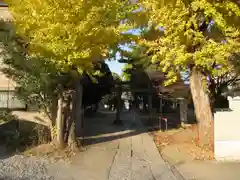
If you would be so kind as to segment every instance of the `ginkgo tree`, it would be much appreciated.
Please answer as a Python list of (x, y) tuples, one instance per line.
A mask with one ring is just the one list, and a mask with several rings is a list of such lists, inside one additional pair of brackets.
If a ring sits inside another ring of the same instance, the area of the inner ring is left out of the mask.
[(50, 0), (23, 0), (19, 1), (8, 0), (9, 7), (14, 18), (17, 33), (26, 39), (29, 43), (29, 51), (33, 54), (37, 55), (39, 54), (49, 58), (57, 65), (61, 68), (70, 69), (68, 68), (74, 66), (78, 67), (80, 72), (91, 67), (92, 62), (101, 60), (103, 57), (107, 57), (109, 53), (109, 48), (116, 45), (121, 41), (123, 37), (121, 33), (127, 28), (125, 24), (121, 22), (133, 8), (133, 5), (129, 4), (127, 0), (122, 1), (116, 0), (111, 1), (109, 0), (98, 1), (94, 0), (87, 1), (81, 0), (69, 0), (65, 1), (57, 0), (52, 1)]
[(146, 13), (148, 17), (148, 26), (164, 31), (162, 35), (150, 40), (143, 38), (138, 43), (146, 45), (153, 54), (152, 59), (154, 63), (158, 62), (161, 69), (168, 74), (169, 79), (166, 83), (168, 84), (176, 81), (178, 72), (190, 71), (190, 87), (194, 103), (196, 116), (198, 120), (199, 124), (200, 141), (202, 145), (212, 145), (212, 137), (213, 117), (210, 106), (207, 85), (207, 74), (219, 75), (226, 72), (232, 64), (232, 55), (239, 52), (240, 48), (240, 6), (237, 1), (229, 0), (142, 0), (138, 2), (142, 8), (142, 11)]
[[(64, 1), (60, 0), (6, 0), (9, 6), (9, 9), (12, 15), (17, 35), (24, 39), (27, 44), (27, 52), (30, 56), (35, 57), (41, 56), (47, 59), (59, 69), (59, 71), (70, 72), (75, 80), (75, 94), (73, 94), (74, 105), (72, 110), (75, 114), (73, 112), (73, 125), (70, 131), (75, 132), (75, 126), (74, 121), (81, 119), (82, 113), (81, 108), (82, 110), (82, 87), (80, 81), (82, 72), (95, 75), (100, 72), (94, 72), (93, 64), (96, 62), (102, 61), (110, 56), (110, 52), (114, 52), (120, 42), (131, 41), (131, 35), (121, 33), (129, 28), (124, 21), (135, 8), (135, 4), (125, 0), (68, 0)], [(75, 139), (74, 133), (70, 136)], [(61, 121), (57, 125), (61, 126)]]

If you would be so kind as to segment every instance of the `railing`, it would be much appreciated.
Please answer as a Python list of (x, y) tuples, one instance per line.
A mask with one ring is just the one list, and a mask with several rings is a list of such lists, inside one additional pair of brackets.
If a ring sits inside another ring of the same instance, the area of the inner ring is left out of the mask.
[(10, 90), (11, 91), (5, 90), (0, 90), (0, 109), (26, 109), (26, 104), (19, 100), (16, 95), (15, 92), (16, 91)]
[(0, 2), (0, 7), (8, 7), (8, 5), (6, 3), (2, 2)]

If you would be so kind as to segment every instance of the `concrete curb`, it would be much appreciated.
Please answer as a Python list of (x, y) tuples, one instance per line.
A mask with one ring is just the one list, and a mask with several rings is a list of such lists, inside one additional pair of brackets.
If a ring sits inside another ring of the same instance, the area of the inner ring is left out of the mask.
[(162, 156), (161, 152), (160, 154), (162, 158), (169, 167), (170, 168), (172, 172), (175, 176), (177, 179), (178, 180), (187, 180), (177, 168), (167, 160), (166, 159), (164, 156)]
[[(161, 157), (164, 161), (166, 164), (170, 169), (176, 178), (176, 180), (187, 180), (183, 175), (176, 167), (176, 166), (171, 163), (159, 150), (158, 151)], [(151, 133), (147, 133), (152, 137), (153, 138), (152, 134)], [(154, 144), (156, 145), (154, 141), (153, 139)], [(157, 147), (155, 148), (159, 149)]]

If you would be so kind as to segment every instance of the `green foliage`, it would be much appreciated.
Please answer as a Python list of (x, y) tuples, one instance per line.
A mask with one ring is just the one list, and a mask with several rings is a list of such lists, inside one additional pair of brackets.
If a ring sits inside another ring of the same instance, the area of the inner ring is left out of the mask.
[[(161, 73), (161, 69), (159, 69), (158, 64), (153, 63), (151, 62), (153, 55), (151, 52), (148, 52), (148, 47), (144, 46), (137, 46), (133, 47), (131, 52), (125, 52), (121, 54), (124, 54), (123, 59), (126, 64), (123, 70), (123, 77), (127, 80), (132, 82), (132, 86), (134, 84), (136, 85), (140, 83), (141, 84), (145, 84), (145, 85), (147, 88), (150, 78), (147, 72), (156, 71), (160, 73)], [(153, 36), (149, 34), (152, 38)]]
[(140, 2), (149, 16), (149, 26), (156, 29), (163, 28), (164, 30), (164, 34), (153, 39), (144, 38), (140, 43), (149, 47), (149, 52), (153, 53), (152, 59), (153, 63), (158, 63), (161, 69), (168, 74), (169, 79), (168, 84), (176, 81), (178, 73), (193, 67), (205, 73), (218, 74), (226, 73), (232, 65), (230, 59), (234, 53), (238, 53), (240, 50), (240, 43), (239, 39), (240, 33), (240, 11), (239, 4), (233, 1), (226, 0), (222, 1), (200, 0), (174, 0), (168, 1), (148, 0), (144, 0)]
[(123, 67), (122, 72), (122, 78), (126, 81), (130, 81), (131, 79), (131, 71), (133, 67), (131, 64), (127, 64)]
[(28, 104), (33, 104), (37, 106), (41, 109), (47, 110), (47, 107), (51, 107), (52, 99), (58, 95), (60, 90), (69, 86), (70, 79), (70, 75), (57, 70), (55, 64), (54, 64), (46, 58), (39, 56), (29, 56), (26, 51), (25, 45), (25, 41), (9, 30), (3, 33), (0, 41), (2, 49), (0, 53), (2, 60), (2, 64), (1, 71), (3, 72), (17, 84), (16, 90), (19, 99), (22, 100)]
[(121, 78), (117, 73), (113, 72), (112, 71), (112, 75), (115, 82), (118, 83), (116, 82), (121, 82), (122, 81)]
[(147, 53), (147, 49), (143, 46), (135, 46), (137, 47), (133, 47), (131, 52), (122, 51), (122, 60), (120, 61), (124, 61), (126, 64), (123, 70), (123, 78), (126, 80), (130, 81), (132, 78), (133, 73), (137, 71), (141, 71), (146, 70), (151, 68), (151, 65), (150, 58)]
[(11, 111), (5, 110), (0, 110), (0, 124), (3, 123), (9, 122), (10, 121), (18, 119), (13, 115), (12, 116)]
[[(52, 104), (52, 100), (58, 96), (61, 91), (69, 90), (73, 89), (74, 75), (70, 72), (62, 71), (57, 69), (56, 65), (43, 56), (29, 56), (25, 51), (26, 49), (24, 45), (25, 44), (24, 40), (18, 37), (14, 33), (10, 34), (10, 32), (6, 32), (4, 37), (0, 41), (4, 50), (0, 53), (3, 58), (3, 63), (2, 70), (6, 75), (12, 79), (17, 83), (17, 87), (16, 87), (18, 98), (23, 101), (30, 105), (32, 104), (38, 107), (46, 113), (49, 113), (51, 109), (50, 108)], [(93, 104), (98, 102), (101, 98), (101, 97), (109, 92), (113, 85), (113, 78), (111, 73), (106, 63), (100, 61), (93, 64), (93, 71), (98, 72), (93, 74), (85, 73), (84, 72), (82, 80), (84, 85), (84, 92), (83, 103), (85, 106)], [(95, 94), (96, 89), (99, 93)]]

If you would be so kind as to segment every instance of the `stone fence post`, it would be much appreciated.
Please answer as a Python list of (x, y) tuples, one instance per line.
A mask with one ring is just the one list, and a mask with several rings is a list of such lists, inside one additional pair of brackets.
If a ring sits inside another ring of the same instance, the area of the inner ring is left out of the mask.
[(188, 121), (187, 117), (188, 109), (188, 105), (187, 100), (183, 98), (179, 98), (179, 102), (180, 100), (179, 105), (180, 115), (180, 119), (181, 123), (187, 123)]

